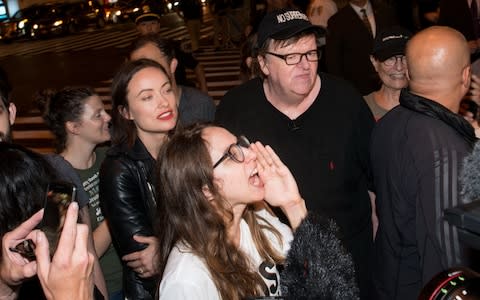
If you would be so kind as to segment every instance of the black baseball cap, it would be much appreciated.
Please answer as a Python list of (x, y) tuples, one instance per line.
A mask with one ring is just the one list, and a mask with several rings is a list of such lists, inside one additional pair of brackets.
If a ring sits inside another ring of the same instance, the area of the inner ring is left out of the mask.
[(374, 40), (372, 52), (372, 56), (373, 56), (380, 61), (384, 61), (391, 57), (398, 55), (405, 55), (405, 51), (406, 45), (408, 41), (412, 36), (411, 32), (404, 28), (399, 26), (394, 26), (396, 27), (387, 28), (379, 32), (376, 36)]
[(290, 9), (279, 9), (266, 14), (260, 23), (258, 28), (257, 47), (261, 47), (269, 37), (276, 40), (286, 40), (302, 32), (309, 30), (316, 31), (320, 37), (325, 34), (325, 29), (319, 26), (313, 25), (305, 14), (298, 10)]

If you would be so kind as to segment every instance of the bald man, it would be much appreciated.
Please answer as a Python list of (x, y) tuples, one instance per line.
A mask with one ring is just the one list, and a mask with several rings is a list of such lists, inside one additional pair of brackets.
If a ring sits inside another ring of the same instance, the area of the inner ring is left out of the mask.
[(456, 265), (463, 264), (464, 257), (457, 239), (456, 230), (441, 218), (443, 209), (461, 204), (458, 177), (463, 158), (470, 152), (476, 139), (473, 128), (457, 114), (461, 100), (469, 89), (470, 75), (469, 46), (461, 33), (446, 27), (430, 27), (414, 36), (407, 45), (406, 51), (410, 91), (403, 90), (400, 97), (400, 104), (381, 119), (374, 130), (371, 143), (371, 162), (375, 186), (379, 226), (375, 241), (374, 281), (378, 299), (417, 299), (421, 289), (436, 273)]

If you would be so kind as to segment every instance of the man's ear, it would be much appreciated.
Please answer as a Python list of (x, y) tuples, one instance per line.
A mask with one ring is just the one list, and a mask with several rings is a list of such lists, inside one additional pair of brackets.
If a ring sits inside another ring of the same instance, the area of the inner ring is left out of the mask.
[(170, 63), (170, 70), (172, 74), (173, 77), (174, 75), (174, 74), (178, 65), (178, 60), (175, 58), (173, 58)]
[(118, 109), (119, 113), (126, 119), (128, 120), (132, 120), (132, 119), (130, 115), (129, 110), (124, 106), (119, 106)]
[(267, 65), (267, 63), (264, 56), (260, 55), (258, 55), (257, 58), (259, 65), (260, 69), (266, 77), (267, 76), (270, 74), (269, 69)]
[(467, 65), (462, 71), (462, 82), (464, 86), (467, 90), (470, 89), (471, 77), (471, 65)]
[(9, 110), (9, 121), (10, 125), (13, 125), (15, 121), (16, 117), (16, 113), (17, 111), (16, 107), (14, 103), (9, 103), (8, 112)]

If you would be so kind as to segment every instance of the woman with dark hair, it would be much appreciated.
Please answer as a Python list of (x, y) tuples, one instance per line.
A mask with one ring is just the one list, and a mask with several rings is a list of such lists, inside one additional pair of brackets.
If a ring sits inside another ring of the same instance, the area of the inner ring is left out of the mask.
[(130, 60), (137, 60), (142, 58), (151, 59), (162, 65), (166, 70), (172, 81), (172, 87), (175, 92), (178, 109), (180, 123), (185, 126), (198, 122), (213, 121), (214, 119), (216, 107), (211, 97), (207, 94), (195, 88), (181, 84), (177, 82), (174, 75), (179, 67), (182, 60), (178, 55), (178, 51), (175, 50), (174, 45), (169, 39), (165, 39), (159, 34), (153, 34), (151, 35), (141, 36), (132, 43), (130, 54)]
[(107, 112), (101, 99), (90, 87), (67, 87), (60, 90), (45, 90), (37, 94), (36, 99), (37, 104), (42, 112), (44, 121), (55, 137), (56, 150), (57, 154), (46, 155), (48, 160), (63, 177), (68, 179), (76, 184), (79, 197), (89, 204), (86, 215), (92, 228), (94, 245), (105, 279), (110, 300), (122, 299), (121, 265), (113, 247), (107, 224), (100, 208), (99, 189), (99, 170), (105, 156), (107, 148), (98, 146), (110, 140), (109, 126), (111, 118)]
[[(0, 235), (2, 239), (1, 245), (0, 276), (0, 299), (45, 299), (41, 292), (33, 289), (31, 283), (39, 281), (28, 281), (30, 286), (22, 288), (27, 279), (37, 274), (47, 299), (77, 299), (82, 300), (93, 299), (93, 285), (92, 274), (94, 255), (88, 251), (87, 246), (88, 228), (85, 224), (77, 224), (78, 206), (75, 202), (69, 206), (64, 226), (58, 246), (51, 260), (48, 248), (48, 242), (44, 233), (35, 229), (42, 219), (44, 202), (48, 184), (56, 178), (49, 164), (44, 160), (42, 156), (20, 146), (8, 143), (0, 142), (0, 200)], [(27, 239), (31, 239), (36, 246), (35, 250), (36, 261), (31, 261), (11, 249)]]
[(149, 59), (141, 59), (136, 61), (127, 62), (114, 77), (112, 85), (112, 98), (113, 102), (112, 113), (112, 144), (102, 165), (100, 175), (100, 196), (102, 208), (108, 223), (113, 242), (118, 254), (123, 259), (123, 284), (124, 294), (127, 299), (154, 299), (158, 270), (156, 255), (159, 241), (154, 237), (153, 223), (156, 218), (156, 208), (157, 201), (154, 194), (152, 172), (160, 148), (168, 138), (169, 132), (175, 128), (177, 119), (177, 106), (169, 75), (161, 65)]
[(245, 137), (235, 137), (225, 129), (208, 125), (196, 125), (172, 136), (170, 141), (162, 148), (157, 173), (158, 178), (157, 191), (161, 200), (158, 204), (158, 229), (161, 246), (159, 252), (162, 279), (159, 288), (159, 299), (244, 299), (261, 295), (280, 296), (279, 273), (276, 266), (283, 262), (292, 237), (291, 229), (276, 218), (266, 203), (282, 208), (294, 230), (307, 214), (304, 200), (300, 196), (295, 180), (288, 169), (269, 146), (265, 147), (259, 143), (250, 144)]
[(0, 235), (2, 236), (7, 232), (12, 230), (26, 220), (43, 207), (45, 199), (45, 194), (47, 186), (49, 182), (56, 179), (55, 174), (51, 166), (38, 154), (25, 149), (23, 147), (6, 143), (1, 143), (0, 152), (0, 194), (2, 201), (0, 201), (0, 214), (1, 218), (0, 227)]

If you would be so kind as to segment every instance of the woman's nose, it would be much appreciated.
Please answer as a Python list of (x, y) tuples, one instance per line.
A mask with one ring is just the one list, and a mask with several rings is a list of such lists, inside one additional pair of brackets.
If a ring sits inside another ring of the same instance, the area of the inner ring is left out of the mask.
[(251, 145), (249, 148), (245, 148), (241, 149), (244, 151), (245, 159), (245, 161), (248, 162), (256, 159), (257, 157), (256, 153), (251, 149)]
[(160, 94), (159, 96), (158, 94), (157, 101), (157, 106), (160, 107), (164, 107), (168, 106), (168, 100), (166, 96)]

